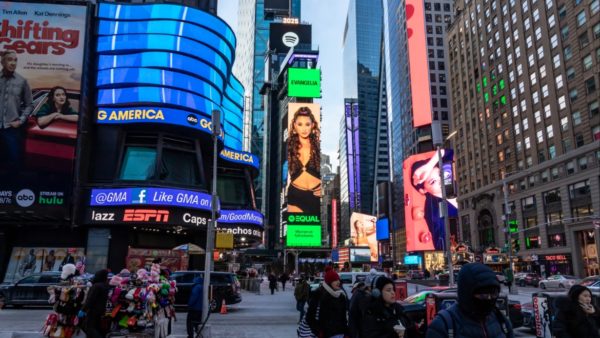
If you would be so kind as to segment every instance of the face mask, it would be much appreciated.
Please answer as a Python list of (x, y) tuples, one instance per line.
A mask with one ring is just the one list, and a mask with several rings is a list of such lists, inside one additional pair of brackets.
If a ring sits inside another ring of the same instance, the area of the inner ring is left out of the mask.
[(475, 313), (478, 317), (483, 318), (484, 318), (492, 312), (495, 307), (496, 303), (496, 298), (490, 299), (481, 299), (473, 297), (473, 313)]

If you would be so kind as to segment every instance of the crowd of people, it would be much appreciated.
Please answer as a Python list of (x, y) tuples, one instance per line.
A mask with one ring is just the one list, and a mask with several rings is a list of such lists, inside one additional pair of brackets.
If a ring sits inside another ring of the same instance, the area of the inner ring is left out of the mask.
[[(294, 291), (296, 307), (300, 314), (299, 325), (297, 331), (299, 338), (319, 337), (332, 338), (371, 338), (424, 337), (429, 338), (458, 337), (489, 338), (514, 337), (514, 331), (510, 321), (497, 307), (497, 301), (500, 295), (501, 287), (494, 271), (482, 263), (471, 263), (463, 266), (458, 274), (457, 285), (457, 302), (449, 308), (440, 311), (428, 326), (423, 319), (417, 323), (407, 315), (403, 306), (396, 299), (393, 280), (382, 274), (370, 273), (366, 281), (358, 281), (353, 285), (351, 294), (347, 294), (342, 287), (339, 275), (330, 267), (326, 268), (324, 279), (316, 290), (312, 291), (304, 275), (297, 284)], [(577, 285), (571, 288), (565, 304), (559, 305), (552, 323), (553, 333), (557, 338), (585, 337), (600, 338), (600, 310), (592, 304), (592, 295), (590, 289)]]

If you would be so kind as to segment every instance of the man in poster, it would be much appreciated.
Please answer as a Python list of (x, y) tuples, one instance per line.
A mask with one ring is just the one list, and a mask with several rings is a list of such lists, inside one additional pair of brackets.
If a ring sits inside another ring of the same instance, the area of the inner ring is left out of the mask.
[(23, 132), (21, 127), (26, 124), (27, 119), (33, 110), (32, 95), (30, 87), (27, 80), (22, 76), (16, 72), (18, 58), (16, 52), (11, 50), (1, 52), (1, 58), (2, 72), (0, 76), (0, 150), (1, 158), (0, 171), (7, 169), (9, 173), (18, 171), (21, 167), (23, 148)]

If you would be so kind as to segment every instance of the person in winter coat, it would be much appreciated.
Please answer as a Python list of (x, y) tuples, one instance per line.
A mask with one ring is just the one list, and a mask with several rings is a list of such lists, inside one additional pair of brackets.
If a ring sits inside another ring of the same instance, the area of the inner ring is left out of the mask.
[(85, 321), (84, 330), (87, 336), (91, 338), (100, 338), (105, 337), (106, 332), (102, 329), (101, 324), (102, 317), (105, 315), (106, 309), (106, 305), (108, 298), (109, 289), (108, 278), (108, 270), (104, 269), (96, 272), (92, 280), (93, 284), (88, 292), (85, 303), (82, 309), (82, 315), (85, 315)]
[(271, 273), (268, 277), (269, 283), (269, 287), (271, 291), (271, 295), (273, 295), (275, 290), (277, 287), (277, 279), (274, 274)]
[(282, 285), (282, 291), (285, 291), (285, 287), (286, 283), (287, 282), (289, 278), (287, 274), (285, 273), (283, 273), (280, 277), (280, 281)]
[(297, 302), (296, 308), (300, 313), (299, 323), (301, 321), (305, 313), (305, 305), (309, 298), (310, 292), (310, 287), (306, 280), (304, 276), (302, 276), (299, 283), (295, 286), (294, 295)]
[(458, 275), (458, 301), (448, 309), (439, 312), (428, 328), (426, 338), (446, 338), (451, 336), (455, 338), (478, 338), (482, 337), (493, 338), (514, 338), (514, 333), (510, 322), (496, 307), (496, 302), (500, 292), (500, 285), (494, 272), (484, 264), (478, 263), (470, 263), (463, 266)]
[(309, 306), (306, 315), (306, 320), (314, 334), (320, 337), (329, 338), (333, 337), (338, 338), (342, 338), (348, 334), (347, 309), (347, 300), (345, 292), (341, 288), (341, 283), (339, 275), (329, 266), (326, 270), (324, 280), (319, 288), (309, 300)]
[(423, 336), (416, 325), (404, 312), (403, 308), (395, 299), (395, 293), (393, 281), (385, 276), (379, 276), (375, 281), (368, 304), (363, 313), (361, 338), (417, 338)]
[(360, 335), (362, 324), (362, 307), (363, 305), (369, 297), (369, 293), (367, 289), (367, 285), (363, 281), (359, 282), (356, 282), (352, 289), (352, 293), (350, 301), (349, 310), (349, 332), (350, 338), (356, 338), (360, 337)]
[(198, 323), (202, 321), (203, 295), (203, 277), (196, 277), (194, 280), (194, 285), (193, 285), (190, 297), (188, 301), (188, 312), (186, 322), (186, 326), (187, 330), (188, 338), (192, 338), (195, 336), (194, 331), (194, 322)]
[(557, 315), (557, 319), (553, 324), (553, 333), (556, 338), (600, 338), (600, 310), (592, 304), (592, 295), (589, 288), (579, 285), (575, 285), (569, 290), (567, 304), (563, 309), (559, 309)]

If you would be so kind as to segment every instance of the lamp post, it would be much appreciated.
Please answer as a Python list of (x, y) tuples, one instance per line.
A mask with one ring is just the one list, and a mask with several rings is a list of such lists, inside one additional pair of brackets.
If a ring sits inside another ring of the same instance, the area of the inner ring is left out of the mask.
[(209, 301), (210, 274), (213, 262), (212, 256), (214, 249), (214, 233), (217, 223), (216, 217), (218, 200), (217, 193), (217, 181), (218, 137), (220, 133), (220, 110), (212, 110), (212, 130), (213, 152), (212, 192), (211, 199), (211, 220), (207, 226), (206, 237), (205, 260), (205, 264), (203, 284), (203, 297), (202, 310), (203, 322), (207, 321), (210, 310)]
[[(440, 182), (441, 186), (442, 200), (442, 216), (444, 221), (445, 243), (445, 251), (449, 273), (449, 286), (455, 285), (454, 276), (452, 257), (452, 253), (450, 243), (450, 229), (448, 217), (448, 205), (446, 193), (445, 182), (445, 178), (443, 168), (442, 148), (443, 144), (439, 143), (436, 145), (436, 149), (438, 158), (438, 164), (441, 181)], [(454, 131), (448, 135), (443, 142), (444, 143), (454, 136), (458, 132)]]
[[(514, 281), (513, 263), (512, 254), (512, 234), (510, 231), (510, 216), (512, 212), (508, 204), (508, 196), (507, 177), (514, 173), (507, 173), (503, 172), (502, 179), (503, 190), (504, 204), (504, 221), (505, 227), (504, 229), (508, 239), (508, 248), (509, 272), (513, 277), (513, 283)], [(509, 294), (518, 294), (517, 289), (512, 287), (512, 282), (509, 288)], [(527, 173), (528, 171), (526, 170), (520, 173)]]

